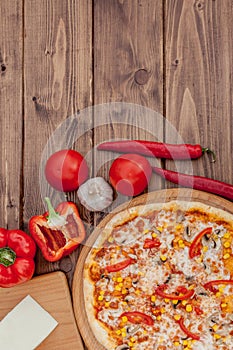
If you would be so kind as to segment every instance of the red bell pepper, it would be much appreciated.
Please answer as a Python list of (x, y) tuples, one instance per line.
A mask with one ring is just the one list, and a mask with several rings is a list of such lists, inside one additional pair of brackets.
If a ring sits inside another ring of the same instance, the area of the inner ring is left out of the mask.
[(32, 278), (35, 268), (34, 258), (36, 251), (36, 245), (32, 238), (24, 232), (20, 230), (7, 230), (3, 228), (0, 228), (0, 287), (7, 288), (24, 282)]
[(204, 235), (213, 233), (212, 232), (212, 228), (210, 227), (206, 227), (208, 228), (203, 229), (194, 239), (190, 246), (189, 251), (189, 256), (191, 259), (195, 257), (200, 255), (201, 253), (201, 241)]
[(154, 239), (146, 238), (144, 242), (143, 248), (146, 249), (156, 248), (160, 247), (161, 243), (159, 239), (157, 238)]
[[(164, 292), (164, 290), (169, 286), (165, 285), (159, 285), (155, 290), (155, 294), (162, 297), (163, 298), (171, 300), (184, 300), (188, 299), (192, 297), (194, 293), (194, 290), (188, 290), (185, 288), (185, 291), (182, 286), (182, 291), (183, 291), (182, 294), (174, 294), (176, 293), (169, 294)], [(181, 289), (179, 286), (176, 291), (177, 293), (181, 293)], [(184, 291), (186, 292), (184, 293), (183, 293)]]
[(231, 279), (227, 280), (213, 280), (208, 282), (203, 285), (205, 289), (207, 289), (211, 291), (212, 292), (217, 292), (217, 289), (213, 287), (215, 286), (213, 285), (229, 284), (233, 285), (233, 280), (229, 280)]
[(76, 249), (85, 238), (85, 228), (80, 218), (78, 210), (76, 206), (73, 202), (63, 202), (59, 204), (55, 211), (50, 202), (49, 198), (45, 198), (48, 206), (48, 211), (42, 215), (34, 216), (29, 220), (29, 229), (32, 236), (41, 250), (42, 253), (45, 259), (51, 262), (57, 261), (63, 257), (69, 254)]
[(130, 322), (134, 324), (138, 324), (143, 323), (149, 326), (151, 326), (155, 323), (154, 322), (152, 318), (152, 317), (144, 313), (137, 311), (131, 311), (133, 312), (128, 311), (130, 312), (125, 312), (121, 314), (120, 318), (124, 317), (125, 315), (129, 321)]
[(135, 262), (132, 258), (128, 258), (118, 263), (112, 265), (106, 266), (106, 269), (108, 273), (115, 272), (122, 270), (131, 264)]
[(196, 340), (200, 340), (200, 336), (197, 334), (193, 333), (188, 329), (186, 327), (184, 323), (184, 320), (182, 316), (177, 322), (179, 325), (181, 329), (188, 337), (193, 339)]

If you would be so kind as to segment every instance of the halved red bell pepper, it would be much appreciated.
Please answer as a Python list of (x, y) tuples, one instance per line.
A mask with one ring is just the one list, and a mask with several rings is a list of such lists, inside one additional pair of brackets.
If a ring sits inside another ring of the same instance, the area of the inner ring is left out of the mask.
[(127, 267), (131, 264), (135, 262), (132, 258), (128, 258), (115, 264), (106, 266), (106, 268), (107, 272), (111, 273), (112, 272), (116, 272), (122, 270)]
[(211, 227), (207, 227), (198, 234), (194, 239), (190, 246), (189, 251), (189, 256), (191, 259), (195, 257), (200, 255), (201, 253), (201, 241), (204, 235), (213, 233), (212, 232), (212, 228)]
[(11, 287), (17, 284), (22, 283), (32, 278), (35, 268), (34, 258), (36, 251), (36, 245), (32, 238), (27, 234), (20, 230), (7, 230), (3, 228), (0, 228), (0, 287)]
[(161, 244), (161, 243), (158, 238), (153, 239), (147, 238), (146, 238), (144, 242), (143, 248), (145, 249), (158, 248)]
[(143, 323), (147, 325), (151, 326), (155, 323), (154, 322), (152, 318), (152, 317), (144, 313), (137, 311), (128, 311), (130, 312), (125, 312), (121, 314), (120, 318), (124, 317), (125, 315), (129, 321), (130, 322), (134, 324), (138, 324)]
[[(194, 293), (194, 290), (187, 290), (186, 287), (184, 291), (184, 287), (180, 287), (178, 287), (176, 291), (177, 293), (181, 293), (181, 288), (182, 288), (182, 294), (178, 294), (172, 293), (173, 294), (165, 293), (164, 290), (169, 286), (165, 285), (159, 285), (155, 290), (155, 294), (162, 297), (163, 298), (171, 300), (184, 300), (188, 299), (192, 297)], [(185, 293), (183, 293), (184, 292), (185, 290)]]
[(179, 325), (181, 329), (188, 337), (193, 339), (196, 340), (200, 340), (200, 336), (197, 334), (193, 333), (188, 329), (186, 327), (184, 323), (184, 319), (182, 316), (177, 322)]
[(59, 204), (55, 211), (50, 202), (49, 198), (45, 198), (48, 206), (48, 211), (42, 215), (34, 216), (29, 220), (29, 229), (32, 236), (41, 250), (42, 253), (45, 259), (51, 262), (57, 261), (63, 257), (69, 254), (76, 249), (85, 238), (85, 229), (76, 206), (73, 202), (63, 202)]

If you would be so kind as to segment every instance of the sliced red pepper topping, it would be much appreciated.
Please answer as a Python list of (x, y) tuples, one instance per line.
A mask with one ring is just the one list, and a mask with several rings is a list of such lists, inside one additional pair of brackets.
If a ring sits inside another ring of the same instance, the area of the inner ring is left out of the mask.
[(106, 266), (107, 273), (108, 272), (116, 272), (124, 269), (131, 264), (133, 264), (135, 261), (133, 259), (129, 258), (126, 259), (118, 263), (112, 265)]
[(194, 310), (196, 314), (197, 316), (198, 314), (198, 316), (203, 314), (203, 310), (198, 306), (194, 306)]
[(233, 284), (233, 280), (213, 280), (208, 282), (203, 285), (205, 289), (207, 289), (211, 291), (212, 292), (217, 292), (217, 289), (213, 287), (215, 286), (213, 285), (228, 284)]
[[(194, 290), (188, 290), (185, 288), (186, 289), (185, 293), (182, 292), (182, 294), (169, 294), (164, 292), (164, 291), (167, 287), (167, 285), (161, 285), (155, 289), (155, 293), (163, 298), (169, 299), (172, 300), (184, 300), (188, 299), (193, 296), (194, 292)], [(181, 293), (178, 289), (176, 292), (179, 293)], [(176, 288), (179, 289), (179, 288), (180, 287)], [(183, 286), (182, 288), (184, 288)], [(183, 290), (184, 292), (184, 289)]]
[(189, 256), (191, 259), (195, 257), (200, 255), (201, 253), (201, 241), (204, 235), (213, 233), (212, 232), (212, 228), (210, 227), (208, 227), (201, 231), (194, 239), (190, 246), (189, 251)]
[(179, 325), (182, 331), (189, 337), (196, 340), (200, 340), (200, 336), (197, 334), (193, 333), (188, 329), (186, 327), (184, 323), (184, 319), (182, 316), (177, 322)]
[(161, 243), (158, 238), (153, 239), (147, 238), (146, 238), (144, 243), (143, 248), (146, 249), (156, 248), (160, 246), (161, 244)]
[(155, 323), (154, 322), (152, 318), (152, 317), (144, 313), (137, 311), (135, 311), (131, 312), (125, 312), (121, 314), (120, 318), (126, 316), (129, 321), (130, 322), (134, 324), (138, 324), (143, 323), (147, 325), (151, 326)]

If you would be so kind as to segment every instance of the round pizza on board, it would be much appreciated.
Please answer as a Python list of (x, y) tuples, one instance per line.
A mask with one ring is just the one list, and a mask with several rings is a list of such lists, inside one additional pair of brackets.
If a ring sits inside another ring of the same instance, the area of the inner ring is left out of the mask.
[(91, 330), (102, 347), (111, 350), (141, 350), (192, 349), (196, 350), (211, 349), (227, 350), (232, 348), (233, 340), (233, 215), (221, 209), (199, 202), (174, 200), (164, 203), (151, 203), (126, 209), (112, 216), (96, 239), (95, 243), (85, 258), (83, 266), (83, 292), (85, 311)]

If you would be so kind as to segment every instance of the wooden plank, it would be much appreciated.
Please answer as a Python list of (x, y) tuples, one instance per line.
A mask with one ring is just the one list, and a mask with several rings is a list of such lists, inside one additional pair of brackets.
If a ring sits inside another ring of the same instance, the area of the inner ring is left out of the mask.
[(22, 128), (23, 124), (22, 111), (22, 70), (23, 48), (23, 17), (22, 0), (13, 1), (10, 5), (8, 0), (4, 0), (0, 2), (0, 30), (1, 34), (0, 39), (0, 132), (1, 146), (0, 169), (0, 227), (17, 228), (21, 226), (21, 182), (22, 150)]
[(55, 349), (60, 350), (75, 348), (82, 350), (83, 346), (81, 338), (77, 329), (72, 306), (70, 294), (65, 275), (61, 272), (56, 272), (36, 277), (29, 281), (20, 285), (15, 286), (10, 289), (4, 288), (0, 288), (0, 298), (5, 302), (0, 304), (0, 319), (4, 318), (19, 302), (29, 295), (59, 323), (54, 330), (37, 348), (39, 350), (51, 350)]
[[(146, 0), (133, 1), (94, 0), (94, 105), (107, 103), (120, 102), (116, 105), (105, 105), (96, 107), (94, 120), (95, 124), (94, 144), (113, 139), (156, 139), (163, 140), (163, 116), (156, 118), (156, 112), (163, 113), (163, 37), (162, 14), (162, 1), (158, 0), (144, 1)], [(117, 155), (113, 153), (96, 151), (94, 158), (94, 173), (104, 177), (108, 181), (109, 179), (108, 173), (111, 162)], [(152, 180), (150, 189), (161, 188), (162, 184), (156, 177), (156, 181)], [(124, 196), (118, 195), (115, 206), (128, 199)], [(136, 108), (136, 104), (152, 109), (152, 111), (143, 111), (141, 106)], [(132, 105), (124, 105), (124, 103), (132, 103)], [(95, 220), (99, 220), (98, 214)]]
[[(92, 89), (91, 85), (92, 77), (91, 69), (92, 65), (92, 4), (91, 0), (85, 2), (77, 0), (66, 1), (26, 0), (25, 5), (25, 133), (24, 160), (24, 195), (25, 199), (24, 212), (25, 228), (31, 216), (45, 212), (41, 195), (41, 187), (52, 198), (54, 206), (60, 201), (67, 198), (76, 202), (77, 198), (75, 193), (70, 194), (66, 197), (48, 186), (45, 179), (39, 177), (40, 163), (51, 153), (71, 143), (71, 138), (75, 139), (74, 131), (68, 117), (80, 110), (92, 104)], [(73, 270), (79, 250), (58, 263), (49, 264), (38, 254), (37, 273), (42, 273), (59, 269), (65, 271), (71, 284)], [(80, 139), (71, 146), (85, 156), (91, 145), (92, 132), (81, 133)], [(60, 124), (66, 120), (68, 124), (63, 124), (63, 134), (54, 141), (52, 137)], [(88, 119), (84, 122), (77, 116), (76, 121), (80, 122), (84, 131), (92, 126), (92, 119)], [(46, 154), (42, 153), (49, 139), (51, 141)], [(86, 214), (85, 219), (88, 223), (90, 215)]]
[[(201, 1), (182, 1), (172, 0), (166, 2), (166, 96), (166, 118), (174, 125), (185, 142), (190, 143), (199, 143), (216, 151), (217, 157), (217, 163), (210, 163), (206, 155), (201, 159), (194, 161), (190, 164), (178, 162), (167, 162), (167, 166), (171, 169), (178, 168), (186, 172), (214, 178), (226, 182), (233, 183), (232, 154), (233, 135), (232, 120), (232, 56), (233, 46), (232, 41), (233, 29), (232, 25), (233, 5), (231, 0)], [(168, 140), (170, 135), (166, 135)], [(171, 184), (167, 186), (175, 186)]]

